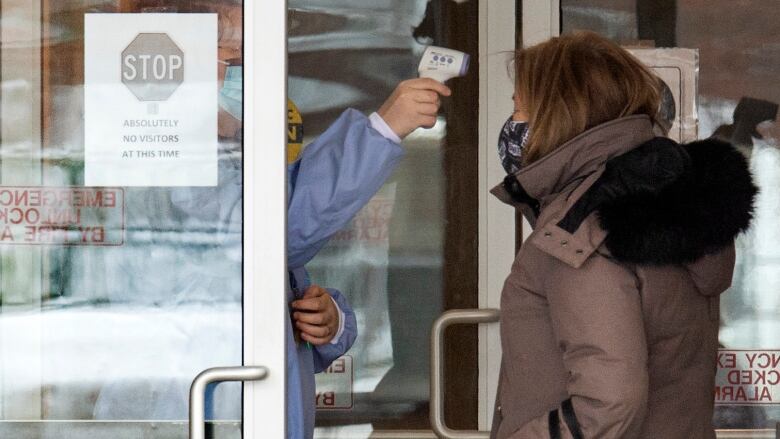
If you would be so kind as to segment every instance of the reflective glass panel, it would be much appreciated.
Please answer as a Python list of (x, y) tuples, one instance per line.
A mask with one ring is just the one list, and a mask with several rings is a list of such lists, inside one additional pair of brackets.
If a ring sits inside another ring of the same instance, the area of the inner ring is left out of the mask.
[[(0, 118), (0, 297), (0, 437), (92, 438), (97, 437), (186, 438), (189, 384), (200, 371), (209, 367), (242, 364), (242, 2), (238, 0), (84, 0), (2, 0), (0, 27), (2, 32)], [(233, 382), (209, 389), (206, 411), (217, 437), (240, 437), (241, 385)]]
[[(470, 75), (450, 81), (454, 97), (445, 100), (435, 128), (418, 130), (404, 140), (405, 156), (391, 178), (346, 229), (337, 234), (307, 267), (314, 283), (342, 290), (358, 316), (358, 339), (349, 353), (317, 378), (317, 437), (368, 437), (373, 430), (428, 429), (430, 331), (433, 321), (448, 307), (477, 307), (477, 106), (477, 2), (400, 1), (300, 0), (288, 2), (289, 95), (303, 115), (304, 146), (325, 130), (348, 106), (369, 114), (377, 110), (401, 80), (417, 77), (418, 62), (426, 45), (435, 44), (471, 53)], [(461, 343), (447, 352), (460, 360), (446, 380), (455, 388), (447, 393), (461, 405), (447, 404), (448, 422), (460, 428), (476, 428), (477, 396), (476, 328), (465, 328), (464, 336), (447, 335)]]

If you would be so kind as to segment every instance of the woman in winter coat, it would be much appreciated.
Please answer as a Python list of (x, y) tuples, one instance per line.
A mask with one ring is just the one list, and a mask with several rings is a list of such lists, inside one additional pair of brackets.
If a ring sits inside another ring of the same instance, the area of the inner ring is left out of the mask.
[(626, 51), (594, 33), (580, 33), (554, 38), (516, 53), (515, 112), (502, 130), (498, 153), (509, 175), (492, 193), (521, 210), (534, 229), (516, 257), (502, 294), (501, 333), (503, 356), (492, 434), (497, 438), (651, 438), (676, 439), (715, 438), (712, 421), (719, 320), (719, 295), (730, 286), (735, 261), (734, 238), (749, 226), (755, 191), (745, 160), (731, 145), (711, 138), (683, 145), (658, 135), (659, 79)]

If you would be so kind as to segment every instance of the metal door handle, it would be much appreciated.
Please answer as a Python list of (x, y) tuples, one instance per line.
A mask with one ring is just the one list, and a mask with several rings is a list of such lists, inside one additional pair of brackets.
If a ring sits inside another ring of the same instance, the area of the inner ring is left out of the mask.
[(487, 431), (461, 431), (448, 428), (444, 420), (443, 386), (444, 374), (444, 363), (442, 355), (445, 329), (454, 324), (473, 324), (498, 322), (500, 314), (499, 309), (466, 309), (462, 310), (451, 310), (444, 313), (434, 322), (431, 334), (431, 348), (430, 407), (430, 419), (433, 432), (441, 439), (487, 439), (491, 434)]
[(268, 375), (268, 368), (261, 366), (240, 366), (236, 367), (219, 367), (207, 369), (198, 374), (193, 381), (190, 390), (189, 423), (189, 439), (205, 439), (205, 391), (208, 384), (216, 382), (235, 381), (256, 381), (265, 379)]

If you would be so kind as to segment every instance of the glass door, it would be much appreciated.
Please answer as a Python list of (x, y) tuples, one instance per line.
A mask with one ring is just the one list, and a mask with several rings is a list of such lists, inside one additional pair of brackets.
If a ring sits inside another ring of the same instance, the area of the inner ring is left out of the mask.
[[(317, 378), (317, 438), (431, 437), (429, 414), (430, 331), (436, 317), (449, 308), (474, 308), (477, 304), (478, 165), (478, 112), (480, 67), (478, 24), (480, 3), (475, 0), (461, 2), (416, 0), (412, 1), (295, 0), (288, 2), (289, 95), (302, 114), (304, 146), (321, 133), (349, 106), (367, 114), (377, 110), (402, 80), (415, 78), (420, 57), (426, 45), (445, 46), (471, 54), (469, 75), (450, 81), (453, 97), (445, 99), (435, 128), (418, 130), (403, 141), (405, 155), (392, 177), (346, 229), (336, 235), (307, 267), (314, 283), (336, 288), (347, 296), (357, 316), (358, 338), (351, 350)], [(476, 429), (478, 375), (476, 327), (464, 327), (448, 337), (447, 353), (452, 371), (445, 402), (451, 426)]]
[[(187, 438), (191, 382), (200, 372), (213, 367), (262, 365), (266, 379), (257, 383), (224, 382), (205, 385), (202, 407), (212, 438), (283, 437), (284, 413), (278, 402), (284, 398), (283, 304), (284, 274), (284, 10), (276, 5), (246, 5), (240, 0), (35, 0), (2, 0), (0, 10), (0, 83), (0, 438)], [(218, 370), (200, 380), (239, 380), (231, 370)], [(251, 37), (259, 24), (264, 30), (263, 39)], [(258, 80), (243, 82), (244, 69), (250, 77)], [(253, 146), (263, 144), (263, 152), (256, 154)]]
[[(667, 107), (674, 136), (684, 142), (718, 136), (733, 143), (747, 158), (759, 189), (752, 228), (737, 239), (737, 263), (732, 287), (721, 298), (720, 350), (716, 365), (718, 372), (713, 391), (716, 407), (713, 422), (719, 438), (774, 438), (780, 430), (780, 380), (780, 343), (778, 327), (778, 254), (775, 248), (778, 226), (780, 114), (780, 90), (775, 79), (780, 71), (780, 57), (775, 49), (780, 42), (773, 26), (780, 10), (758, 1), (741, 2), (737, 9), (732, 1), (701, 2), (684, 0), (652, 1), (636, 0), (602, 1), (551, 0), (547, 2), (518, 2), (517, 21), (523, 44), (531, 45), (561, 33), (583, 30), (595, 31), (631, 48), (640, 59), (648, 61), (667, 84), (675, 105)], [(480, 345), (487, 348), (487, 391), (480, 395), (480, 406), (490, 409), (494, 400), (494, 389), (500, 352), (489, 329), (480, 334)], [(485, 235), (490, 265), (509, 266), (513, 256), (489, 226)], [(488, 287), (482, 307), (495, 306), (500, 296), (500, 288)], [(506, 276), (495, 271), (484, 280), (494, 286)], [(501, 211), (488, 207), (487, 218), (502, 218)], [(487, 430), (491, 417), (489, 413), (480, 427)]]
[[(518, 44), (533, 45), (559, 33), (585, 29), (595, 31), (631, 48), (637, 56), (648, 62), (667, 83), (674, 106), (665, 106), (675, 138), (687, 141), (715, 136), (729, 140), (745, 154), (760, 190), (752, 229), (737, 239), (737, 265), (732, 288), (723, 295), (721, 305), (720, 351), (716, 365), (718, 373), (713, 393), (717, 405), (713, 422), (720, 438), (775, 438), (780, 430), (778, 379), (780, 369), (777, 286), (778, 260), (774, 244), (777, 240), (779, 101), (776, 77), (780, 66), (777, 50), (778, 37), (772, 26), (780, 10), (756, 1), (741, 2), (736, 9), (733, 2), (659, 1), (628, 0), (612, 1), (575, 1), (517, 2), (513, 0), (499, 0), (480, 7), (480, 48), (487, 48), (486, 65), (481, 65), (480, 126), (480, 198), (479, 309), (443, 315), (436, 326), (441, 329), (456, 323), (472, 324), (494, 320), (491, 310), (498, 307), (502, 285), (514, 258), (516, 243), (503, 233), (518, 223), (516, 237), (519, 242), (528, 226), (517, 221), (508, 208), (493, 200), (487, 191), (505, 175), (495, 159), (495, 134), (513, 107), (506, 97), (513, 93), (512, 81), (506, 81), (506, 64), (493, 59), (496, 53), (513, 50), (515, 38), (507, 29), (516, 29)], [(440, 411), (433, 421), (440, 437), (488, 437), (501, 356), (497, 325), (485, 325), (479, 331), (479, 430), (475, 432), (455, 431)], [(445, 373), (441, 379), (453, 379)]]

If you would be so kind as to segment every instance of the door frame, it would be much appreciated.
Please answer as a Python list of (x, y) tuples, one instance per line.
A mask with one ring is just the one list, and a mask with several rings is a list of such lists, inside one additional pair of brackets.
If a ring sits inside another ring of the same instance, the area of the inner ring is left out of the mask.
[[(514, 255), (514, 239), (507, 239), (507, 234), (500, 231), (514, 231), (515, 219), (513, 211), (498, 201), (489, 191), (498, 182), (502, 181), (505, 174), (496, 155), (496, 147), (499, 131), (506, 118), (513, 113), (513, 103), (511, 99), (513, 88), (507, 64), (515, 47), (516, 9), (514, 0), (493, 0), (480, 2), (480, 59), (479, 192), (479, 308), (499, 308), (501, 285), (508, 274)], [(496, 395), (501, 354), (498, 323), (479, 326), (479, 401), (478, 426), (481, 431), (489, 430), (492, 423), (492, 410)]]
[(243, 294), (244, 302), (243, 365), (264, 366), (269, 370), (268, 377), (261, 381), (243, 382), (243, 425), (244, 439), (285, 438), (286, 420), (286, 404), (282, 403), (286, 397), (286, 351), (285, 316), (287, 312), (285, 293), (286, 251), (286, 99), (287, 1), (255, 2), (247, 0), (244, 4), (244, 24), (245, 78), (252, 78), (244, 82), (244, 141), (244, 274)]
[[(506, 174), (497, 157), (496, 146), (500, 128), (514, 110), (512, 99), (514, 88), (511, 76), (511, 56), (517, 44), (531, 45), (545, 40), (559, 33), (559, 0), (546, 1), (492, 0), (482, 2), (480, 9), (480, 129), (479, 254), (479, 307), (499, 309), (502, 288), (515, 256), (515, 239), (508, 239), (508, 231), (520, 232), (522, 237), (528, 236), (531, 227), (524, 221), (521, 230), (516, 230), (516, 213), (490, 194), (490, 189), (503, 180)], [(501, 359), (501, 350), (498, 324), (490, 324), (479, 327), (479, 429), (485, 431), (491, 427)], [(522, 34), (516, 35), (518, 26)], [(518, 15), (522, 16), (522, 21), (518, 22)], [(522, 10), (517, 14), (518, 4)]]

